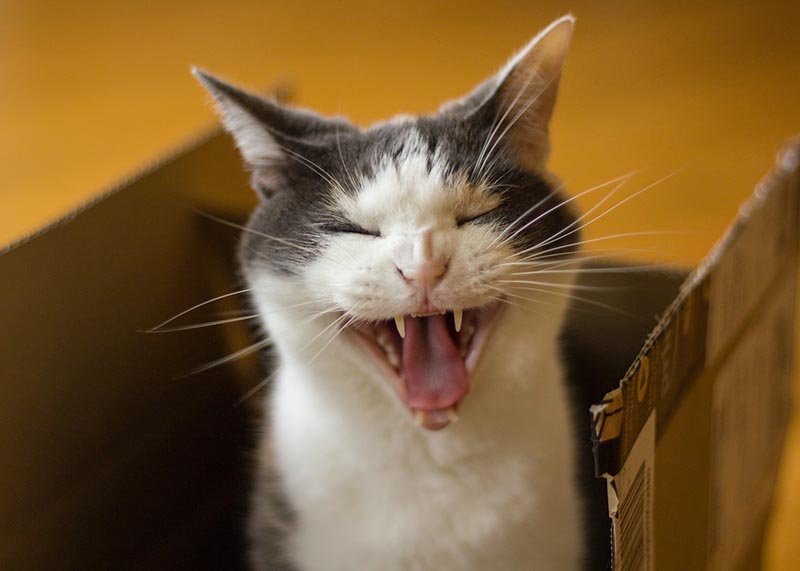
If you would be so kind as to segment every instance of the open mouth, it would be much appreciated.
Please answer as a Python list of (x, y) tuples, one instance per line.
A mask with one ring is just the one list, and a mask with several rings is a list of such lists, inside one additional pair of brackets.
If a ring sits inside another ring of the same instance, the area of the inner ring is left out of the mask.
[(485, 307), (461, 310), (450, 310), (424, 315), (403, 315), (375, 322), (356, 322), (349, 326), (360, 346), (373, 358), (401, 400), (407, 407), (419, 425), (430, 430), (440, 430), (458, 418), (458, 406), (470, 389), (470, 380), (500, 309), (499, 302)]

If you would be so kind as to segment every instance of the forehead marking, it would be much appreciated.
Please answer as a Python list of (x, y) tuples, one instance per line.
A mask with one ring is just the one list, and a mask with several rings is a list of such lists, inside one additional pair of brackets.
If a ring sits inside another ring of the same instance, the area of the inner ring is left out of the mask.
[(402, 150), (393, 157), (385, 156), (375, 158), (378, 165), (370, 179), (364, 181), (356, 195), (337, 193), (333, 202), (353, 221), (371, 228), (394, 226), (425, 226), (453, 218), (493, 208), (499, 204), (500, 198), (483, 187), (470, 184), (465, 173), (452, 172), (444, 155), (438, 150), (432, 155), (415, 129), (396, 147)]

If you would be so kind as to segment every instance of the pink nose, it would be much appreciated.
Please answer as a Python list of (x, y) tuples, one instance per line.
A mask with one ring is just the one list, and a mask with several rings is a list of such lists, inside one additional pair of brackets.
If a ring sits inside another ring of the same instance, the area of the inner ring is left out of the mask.
[(434, 258), (410, 264), (398, 269), (406, 281), (420, 288), (432, 288), (440, 282), (447, 268), (445, 260), (441, 258)]
[(441, 250), (436, 248), (434, 241), (434, 234), (432, 230), (427, 229), (414, 236), (411, 256), (397, 263), (398, 270), (407, 282), (420, 289), (431, 289), (440, 282), (447, 268), (447, 258)]

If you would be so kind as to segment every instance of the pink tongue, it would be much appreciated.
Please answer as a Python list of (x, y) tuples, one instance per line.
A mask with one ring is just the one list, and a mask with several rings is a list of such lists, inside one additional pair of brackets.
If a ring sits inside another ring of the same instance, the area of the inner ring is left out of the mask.
[(465, 396), (469, 390), (468, 376), (464, 362), (457, 347), (448, 330), (444, 314), (420, 318), (413, 318), (408, 315), (405, 319), (405, 336), (403, 340), (403, 351), (402, 368), (408, 394), (407, 406), (415, 410), (435, 410), (447, 408), (455, 404)]

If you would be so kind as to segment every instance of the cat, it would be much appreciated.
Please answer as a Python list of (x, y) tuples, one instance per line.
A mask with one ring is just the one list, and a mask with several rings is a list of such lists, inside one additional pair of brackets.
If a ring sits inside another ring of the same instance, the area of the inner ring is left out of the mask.
[(328, 118), (256, 96), (195, 68), (194, 74), (209, 91), (249, 170), (260, 202), (247, 225), (240, 252), (241, 272), (278, 356), (278, 368), (267, 407), (268, 427), (260, 445), (250, 527), (253, 569), (344, 570), (576, 570), (588, 566), (586, 509), (578, 480), (578, 439), (587, 439), (576, 426), (558, 340), (573, 281), (579, 229), (577, 214), (558, 177), (546, 169), (550, 148), (548, 130), (575, 21), (568, 15), (553, 22), (501, 69), (464, 98), (445, 104), (435, 115), (397, 117), (362, 130), (343, 118)]

